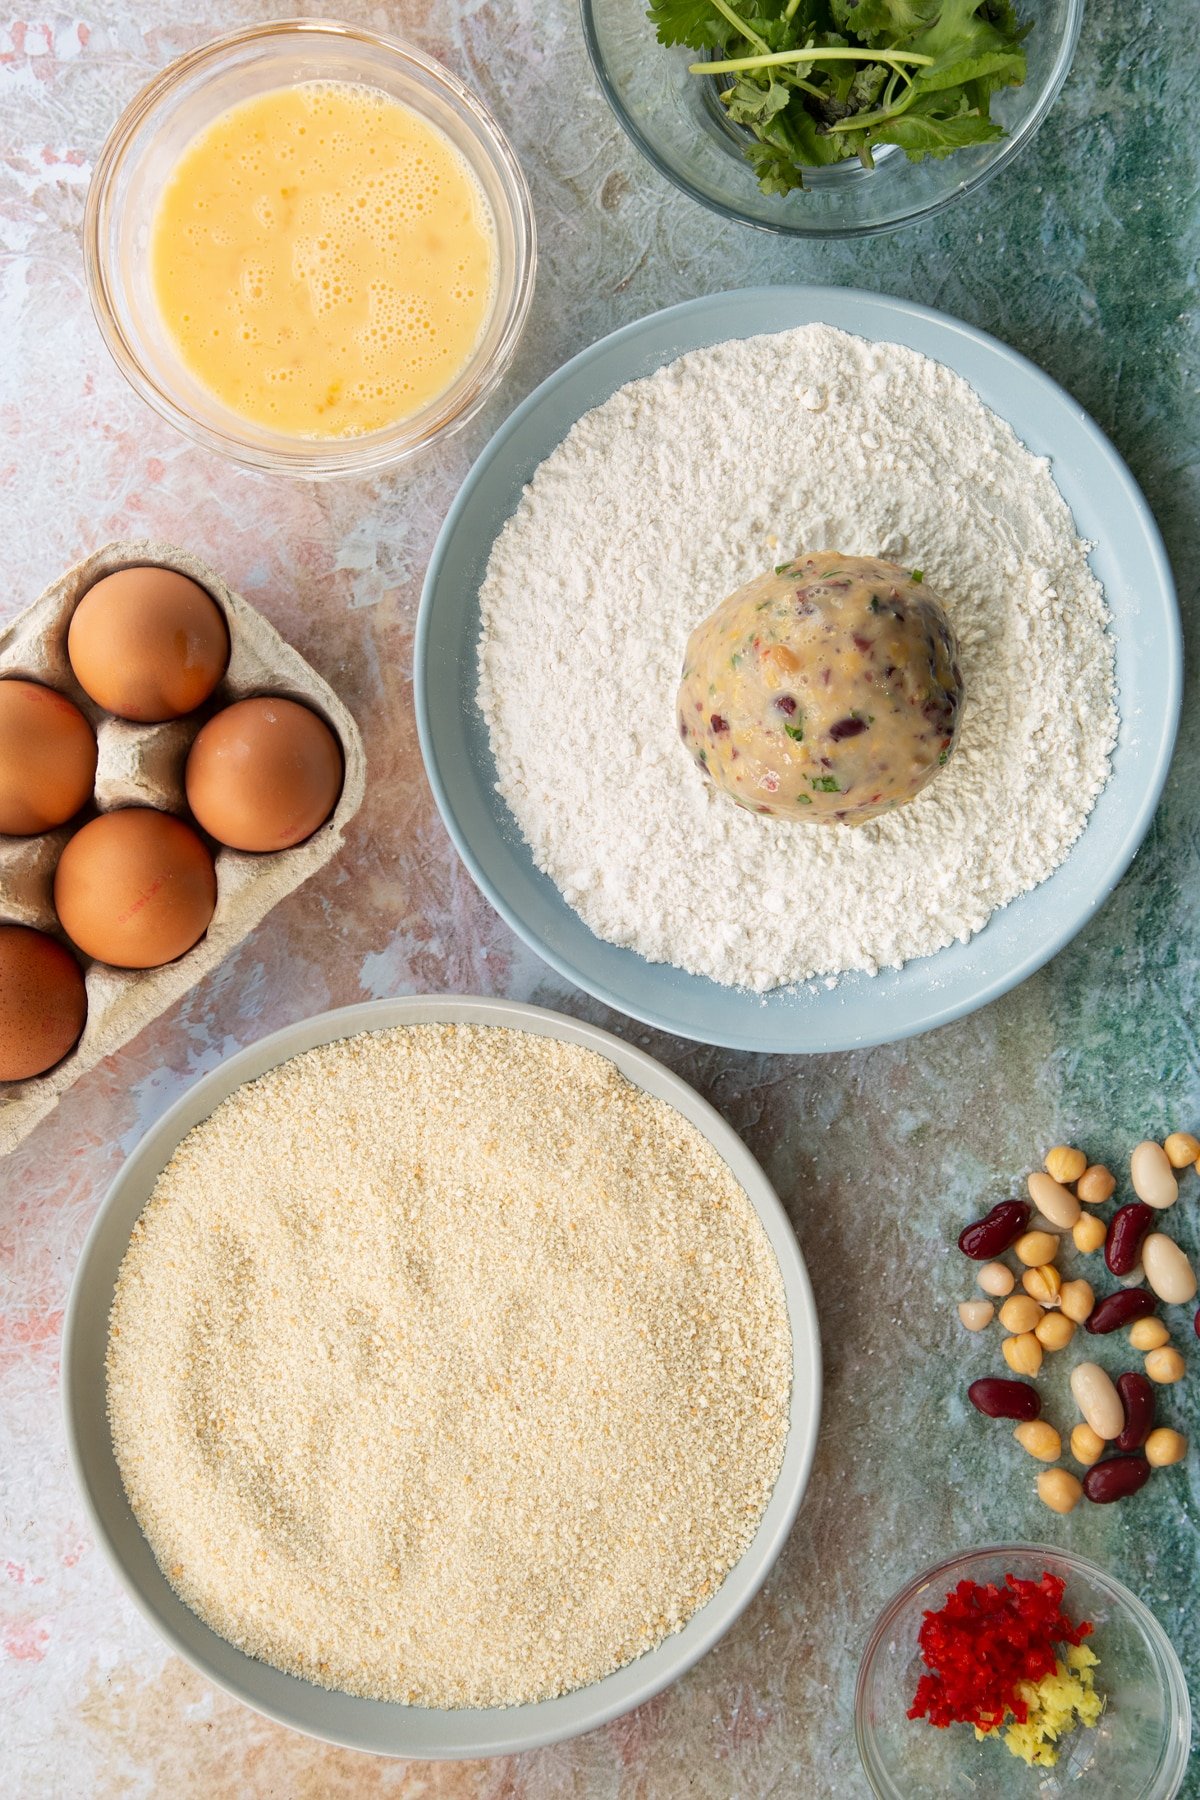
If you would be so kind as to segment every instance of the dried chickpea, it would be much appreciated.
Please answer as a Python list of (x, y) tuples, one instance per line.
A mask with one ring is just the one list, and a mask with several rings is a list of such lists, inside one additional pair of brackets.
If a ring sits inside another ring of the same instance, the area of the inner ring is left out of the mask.
[(1022, 1285), (1026, 1293), (1044, 1307), (1056, 1306), (1059, 1302), (1062, 1285), (1061, 1278), (1057, 1269), (1053, 1264), (1047, 1264), (1034, 1268), (1027, 1269), (1022, 1277)]
[(1195, 1164), (1200, 1157), (1200, 1141), (1193, 1134), (1185, 1132), (1174, 1132), (1165, 1139), (1163, 1147), (1173, 1168), (1181, 1169), (1191, 1164)]
[(1095, 1300), (1093, 1289), (1086, 1280), (1080, 1278), (1063, 1283), (1060, 1293), (1060, 1305), (1064, 1316), (1078, 1324), (1085, 1322), (1094, 1308)]
[(1041, 1307), (1030, 1296), (1023, 1294), (1013, 1294), (1000, 1309), (1000, 1322), (1005, 1330), (1016, 1335), (1032, 1332), (1043, 1316)]
[(1072, 1229), (1073, 1240), (1077, 1250), (1085, 1254), (1093, 1253), (1104, 1245), (1107, 1233), (1104, 1221), (1097, 1216), (1085, 1214), (1077, 1222)]
[(1074, 1322), (1059, 1311), (1045, 1313), (1042, 1319), (1035, 1328), (1035, 1335), (1044, 1350), (1052, 1353), (1060, 1351), (1069, 1344), (1074, 1335), (1076, 1327)]
[(1115, 1192), (1116, 1180), (1111, 1171), (1104, 1165), (1090, 1165), (1079, 1178), (1076, 1185), (1076, 1195), (1084, 1204), (1096, 1206), (1105, 1203)]
[(1185, 1364), (1181, 1353), (1173, 1347), (1163, 1346), (1150, 1351), (1145, 1357), (1144, 1362), (1145, 1371), (1150, 1380), (1158, 1384), (1169, 1385), (1181, 1380), (1185, 1373)]
[(1182, 1461), (1187, 1452), (1187, 1441), (1178, 1431), (1160, 1426), (1151, 1432), (1144, 1447), (1145, 1457), (1153, 1467), (1167, 1467)]
[(1049, 1509), (1061, 1515), (1073, 1511), (1082, 1496), (1082, 1485), (1078, 1478), (1063, 1468), (1058, 1467), (1042, 1471), (1038, 1476), (1036, 1484), (1038, 1496)]
[(1012, 1247), (1019, 1260), (1027, 1266), (1034, 1268), (1054, 1261), (1060, 1245), (1060, 1238), (1055, 1234), (1039, 1230), (1034, 1230), (1025, 1233), (1015, 1241)]
[(1129, 1330), (1129, 1342), (1132, 1348), (1144, 1352), (1155, 1350), (1169, 1342), (1169, 1332), (1164, 1322), (1155, 1316), (1136, 1320)]
[(1048, 1463), (1057, 1461), (1061, 1453), (1061, 1440), (1058, 1431), (1045, 1420), (1038, 1419), (1021, 1423), (1014, 1428), (1013, 1435), (1016, 1441), (1032, 1456), (1037, 1460)]
[[(1044, 1169), (1054, 1180), (1064, 1185), (1074, 1182), (1085, 1173), (1088, 1165), (1086, 1156), (1077, 1149), (1061, 1145), (1053, 1148), (1048, 1152), (1044, 1160)], [(1196, 1155), (1200, 1155), (1199, 1148)]]
[(1043, 1347), (1031, 1330), (1006, 1338), (1002, 1344), (1002, 1351), (1009, 1368), (1017, 1375), (1035, 1375), (1040, 1370), (1043, 1359)]
[(995, 1261), (984, 1264), (979, 1270), (976, 1279), (979, 1287), (986, 1293), (996, 1298), (1003, 1298), (1011, 1293), (1015, 1285), (1015, 1277), (1011, 1269), (1002, 1262)]
[(1099, 1461), (1107, 1447), (1105, 1441), (1084, 1421), (1073, 1427), (1070, 1440), (1072, 1456), (1084, 1466), (1090, 1466)]
[(991, 1322), (995, 1313), (995, 1305), (990, 1301), (980, 1300), (959, 1303), (957, 1310), (960, 1321), (968, 1331), (977, 1332), (986, 1328)]

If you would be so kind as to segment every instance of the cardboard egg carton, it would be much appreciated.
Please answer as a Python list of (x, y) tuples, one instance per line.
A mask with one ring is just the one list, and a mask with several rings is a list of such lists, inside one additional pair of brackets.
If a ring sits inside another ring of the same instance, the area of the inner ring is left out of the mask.
[[(320, 715), (340, 741), (344, 762), (343, 789), (331, 816), (309, 839), (289, 850), (260, 854), (242, 853), (210, 842), (217, 872), (217, 902), (207, 933), (193, 948), (171, 964), (148, 970), (123, 970), (79, 957), (85, 972), (89, 1016), (75, 1049), (44, 1075), (21, 1082), (0, 1082), (0, 1155), (9, 1151), (47, 1113), (76, 1078), (122, 1046), (227, 956), (271, 908), (333, 857), (364, 795), (365, 760), (358, 726), (329, 686), (259, 613), (198, 558), (173, 546), (147, 540), (110, 542), (66, 573), (0, 632), (0, 678), (24, 677), (54, 688), (74, 701), (97, 731), (98, 759), (94, 791), (96, 812), (142, 804), (187, 817), (183, 776), (188, 750), (203, 721), (235, 700), (265, 693), (295, 699)], [(78, 600), (101, 578), (125, 567), (150, 564), (176, 570), (202, 586), (220, 607), (228, 625), (231, 652), (228, 669), (214, 694), (194, 716), (146, 726), (116, 719), (92, 703), (74, 678), (67, 654), (67, 627)], [(86, 808), (77, 822), (33, 838), (0, 837), (0, 922), (33, 926), (65, 941), (53, 908), (53, 875), (65, 841), (94, 811)]]

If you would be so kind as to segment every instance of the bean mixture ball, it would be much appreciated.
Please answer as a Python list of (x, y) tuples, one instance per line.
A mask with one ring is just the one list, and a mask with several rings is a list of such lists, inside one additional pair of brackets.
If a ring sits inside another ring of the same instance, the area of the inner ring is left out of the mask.
[(681, 739), (719, 789), (745, 808), (778, 818), (855, 825), (912, 800), (949, 760), (957, 740), (964, 691), (955, 637), (942, 606), (917, 571), (909, 572), (886, 560), (849, 556), (830, 550), (806, 555), (757, 578), (728, 597), (691, 633), (677, 703)]

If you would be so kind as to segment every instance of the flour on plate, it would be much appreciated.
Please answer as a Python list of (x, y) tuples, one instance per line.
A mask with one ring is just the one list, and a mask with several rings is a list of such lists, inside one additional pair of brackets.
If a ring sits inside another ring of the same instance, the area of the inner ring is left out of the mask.
[[(537, 471), (493, 548), (481, 594), (479, 703), (488, 725), (501, 793), (541, 868), (597, 936), (720, 982), (760, 990), (851, 970), (874, 972), (967, 939), (999, 908), (1045, 879), (1066, 857), (1107, 779), (1118, 723), (1108, 609), (1046, 459), (1035, 457), (957, 374), (912, 350), (811, 326), (692, 352), (586, 413)], [(960, 642), (966, 697), (960, 746), (948, 766), (912, 804), (855, 829), (774, 823), (739, 809), (707, 784), (678, 738), (674, 703), (688, 633), (727, 593), (786, 557), (824, 547), (916, 565), (943, 600)]]

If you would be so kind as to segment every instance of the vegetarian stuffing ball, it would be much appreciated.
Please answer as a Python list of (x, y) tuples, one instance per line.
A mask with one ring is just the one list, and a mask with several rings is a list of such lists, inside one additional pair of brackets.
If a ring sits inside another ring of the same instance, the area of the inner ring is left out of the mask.
[(691, 633), (677, 702), (680, 737), (710, 779), (741, 806), (778, 818), (854, 825), (911, 801), (946, 763), (956, 747), (964, 691), (955, 638), (943, 608), (920, 575), (883, 560), (822, 551), (797, 558), (732, 593)]

